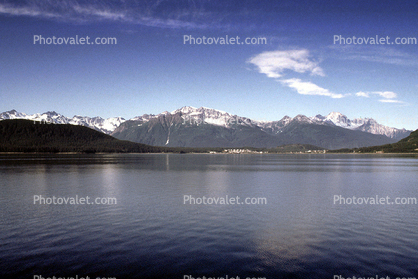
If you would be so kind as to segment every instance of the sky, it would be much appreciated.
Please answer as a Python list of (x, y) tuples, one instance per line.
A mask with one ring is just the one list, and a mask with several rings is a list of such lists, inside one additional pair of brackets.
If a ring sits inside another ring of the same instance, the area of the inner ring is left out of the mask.
[[(279, 120), (286, 115), (293, 117), (299, 114), (308, 116), (325, 115), (336, 110), (352, 119), (370, 117), (385, 125), (413, 130), (418, 129), (418, 2), (414, 0), (395, 1), (389, 0), (368, 1), (310, 0), (303, 1), (191, 0), (96, 0), (91, 1), (69, 0), (57, 1), (13, 0), (0, 0), (0, 113), (14, 109), (29, 114), (55, 111), (69, 117), (76, 115), (110, 117), (122, 116), (126, 119), (145, 114), (156, 114), (166, 111), (173, 111), (184, 106), (209, 107), (256, 120)], [(73, 44), (76, 37), (85, 39)], [(88, 35), (90, 44), (85, 43)]]

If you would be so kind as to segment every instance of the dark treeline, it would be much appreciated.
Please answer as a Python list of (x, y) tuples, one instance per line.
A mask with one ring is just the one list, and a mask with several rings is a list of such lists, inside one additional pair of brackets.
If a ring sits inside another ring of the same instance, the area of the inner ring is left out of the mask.
[[(47, 152), (51, 153), (68, 152), (93, 153), (193, 153), (223, 152), (225, 148), (203, 148), (163, 147), (153, 146), (121, 140), (115, 138), (97, 131), (83, 126), (66, 124), (49, 124), (27, 120), (16, 119), (14, 120), (6, 120), (0, 121), (0, 152)], [(262, 152), (280, 152), (301, 151), (311, 149), (321, 149), (314, 146), (302, 145), (291, 145), (287, 147), (279, 147), (271, 149), (246, 147), (237, 147), (243, 149), (248, 149), (252, 151)]]
[[(207, 153), (211, 151), (218, 152), (223, 152), (226, 148), (195, 148), (173, 147), (163, 147), (153, 146), (121, 140), (92, 129), (83, 126), (66, 124), (43, 124), (28, 120), (16, 119), (14, 120), (6, 120), (0, 121), (0, 152), (46, 152), (51, 153), (68, 152), (91, 153)], [(418, 130), (411, 133), (408, 137), (403, 139), (396, 143), (379, 146), (366, 147), (353, 149), (327, 150), (327, 152), (350, 152), (373, 153), (377, 152), (392, 153), (417, 153), (418, 145)], [(303, 144), (294, 144), (268, 148), (236, 147), (242, 149), (246, 149), (257, 152), (280, 153), (297, 152), (305, 152), (309, 150), (323, 150), (323, 148), (311, 145)]]
[(160, 148), (126, 141), (121, 141), (102, 133), (83, 126), (64, 124), (41, 124), (41, 122), (36, 122), (28, 120), (4, 120), (0, 122), (0, 152), (82, 152), (86, 153), (107, 152), (136, 152), (140, 153), (157, 152), (162, 152)]
[(365, 153), (374, 153), (378, 152), (387, 153), (418, 153), (418, 129), (417, 131), (412, 132), (409, 136), (395, 143), (378, 146), (374, 146), (366, 147), (351, 149), (342, 149), (330, 151), (328, 152), (343, 153), (350, 153), (354, 152)]

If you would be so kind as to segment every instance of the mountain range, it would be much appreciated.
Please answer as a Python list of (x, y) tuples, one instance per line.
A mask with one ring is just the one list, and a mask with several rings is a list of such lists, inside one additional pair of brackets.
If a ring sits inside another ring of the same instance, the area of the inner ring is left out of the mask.
[(122, 123), (127, 120), (120, 117), (114, 117), (105, 119), (101, 117), (94, 117), (80, 116), (76, 115), (71, 118), (66, 117), (54, 111), (50, 111), (42, 113), (37, 113), (30, 115), (14, 110), (10, 110), (12, 111), (7, 111), (0, 114), (0, 120), (13, 119), (25, 119), (29, 120), (38, 121), (51, 124), (68, 124), (85, 126), (96, 130), (106, 134), (110, 134)]
[(174, 152), (177, 150), (166, 150), (168, 147), (163, 148), (150, 146), (142, 144), (118, 140), (111, 136), (80, 125), (60, 124), (40, 125), (40, 122), (21, 119), (8, 120), (0, 121), (0, 152), (42, 152), (53, 153), (62, 152), (95, 153), (99, 152), (114, 153), (114, 152), (121, 153), (148, 153), (152, 152), (154, 153), (167, 151)]
[(62, 124), (69, 124), (86, 126), (119, 139), (157, 146), (200, 147), (241, 147), (246, 146), (271, 148), (286, 144), (312, 144), (327, 149), (354, 148), (393, 143), (408, 136), (411, 131), (389, 127), (380, 124), (371, 118), (358, 118), (350, 120), (343, 114), (336, 112), (332, 112), (326, 116), (318, 115), (311, 117), (300, 115), (293, 117), (285, 116), (279, 121), (258, 121), (217, 110), (203, 107), (197, 108), (186, 106), (171, 112), (166, 111), (157, 115), (151, 114), (146, 114), (126, 120), (120, 117), (109, 118), (76, 116), (68, 118), (54, 111), (30, 115), (12, 110), (0, 114), (0, 120), (9, 119), (25, 119), (47, 123)]

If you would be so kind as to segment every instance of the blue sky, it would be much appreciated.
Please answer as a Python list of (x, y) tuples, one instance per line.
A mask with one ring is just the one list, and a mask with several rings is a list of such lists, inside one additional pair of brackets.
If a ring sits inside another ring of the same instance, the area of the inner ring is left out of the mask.
[[(75, 115), (131, 118), (138, 115), (174, 110), (183, 106), (208, 107), (259, 120), (278, 120), (285, 116), (327, 114), (333, 111), (341, 112), (350, 118), (371, 117), (383, 124), (399, 128), (418, 129), (417, 107), (418, 95), (418, 44), (395, 44), (395, 38), (418, 38), (418, 2), (410, 0), (400, 1), (242, 1), (194, 0), (166, 1), (162, 0), (136, 1), (31, 1), (1, 0), (0, 8), (0, 112), (13, 109), (30, 114), (54, 110), (68, 117)], [(117, 38), (117, 44), (97, 45), (33, 44), (36, 35), (46, 38), (96, 37)], [(184, 44), (184, 35), (200, 38), (250, 37), (266, 39), (266, 44), (245, 45)], [(362, 38), (364, 44), (334, 44), (334, 35), (344, 38)], [(389, 37), (389, 44), (365, 44), (364, 40), (377, 37), (384, 38)]]

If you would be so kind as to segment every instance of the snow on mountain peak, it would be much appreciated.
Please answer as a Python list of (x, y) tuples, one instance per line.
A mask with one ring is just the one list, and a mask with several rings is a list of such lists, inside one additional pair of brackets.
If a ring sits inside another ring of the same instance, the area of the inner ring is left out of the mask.
[[(331, 112), (325, 117), (319, 114), (313, 117), (308, 117), (304, 115), (298, 115), (293, 118), (286, 116), (278, 121), (256, 121), (248, 118), (230, 114), (226, 112), (214, 109), (203, 107), (197, 108), (189, 106), (185, 106), (181, 108), (173, 111), (171, 113), (166, 111), (157, 115), (151, 114), (146, 114), (129, 119), (132, 121), (138, 121), (147, 122), (151, 119), (164, 115), (181, 113), (184, 123), (190, 123), (191, 125), (208, 124), (227, 127), (231, 127), (234, 125), (241, 125), (254, 127), (257, 126), (262, 129), (266, 129), (278, 133), (291, 122), (296, 121), (302, 123), (306, 123), (324, 125), (333, 125), (352, 130), (358, 130), (374, 134), (379, 134), (394, 138), (406, 133), (408, 130), (388, 127), (380, 124), (375, 120), (371, 118), (356, 118), (351, 120), (346, 116), (338, 112)], [(42, 114), (38, 113), (31, 115), (19, 112), (13, 109), (13, 110), (0, 113), (0, 120), (9, 119), (27, 119), (35, 121), (41, 121), (49, 123), (62, 124), (83, 125), (107, 134), (110, 134), (126, 120), (121, 117), (113, 117), (105, 119), (98, 117), (85, 117), (76, 115), (72, 118), (68, 118), (54, 111), (49, 111)]]
[(185, 106), (181, 108), (173, 111), (172, 110), (171, 114), (175, 114), (180, 112), (186, 114), (190, 114), (188, 113), (194, 112), (198, 109), (197, 108), (190, 106)]
[(233, 116), (226, 112), (210, 108), (203, 107), (197, 108), (189, 106), (185, 106), (172, 112), (172, 114), (181, 113), (183, 118), (186, 123), (195, 124), (199, 124), (203, 123), (226, 127), (232, 124), (230, 120)]
[(346, 122), (347, 120), (347, 116), (344, 115), (338, 112), (332, 112), (328, 114), (325, 118), (334, 122), (339, 122), (343, 121)]
[(213, 113), (225, 115), (230, 115), (230, 114), (224, 111), (219, 110), (211, 108), (204, 107), (200, 107), (199, 110), (208, 112)]
[(313, 122), (312, 119), (311, 119), (304, 115), (298, 114), (300, 115), (298, 115), (291, 120), (291, 121), (295, 121), (307, 123), (311, 123)]
[(28, 116), (24, 113), (18, 112), (14, 109), (13, 110), (7, 111), (0, 114), (0, 119), (13, 119), (24, 118)]
[(357, 126), (355, 125), (353, 126), (350, 119), (346, 118), (348, 117), (338, 112), (332, 112), (328, 114), (323, 121), (326, 120), (331, 122), (335, 125), (341, 127), (351, 129), (357, 128)]
[(98, 117), (92, 117), (80, 116), (76, 115), (72, 118), (68, 118), (54, 111), (49, 111), (42, 113), (36, 113), (32, 115), (28, 115), (24, 113), (17, 112), (16, 110), (11, 110), (0, 114), (0, 120), (11, 119), (25, 119), (34, 121), (38, 121), (43, 123), (64, 124), (80, 125), (85, 126), (100, 131), (104, 133), (109, 134), (115, 130), (121, 123), (125, 122), (125, 119), (120, 117), (116, 117), (105, 119)]
[(337, 117), (346, 116), (344, 115), (343, 114), (339, 112), (333, 112), (335, 111), (331, 112), (326, 116), (329, 117)]

